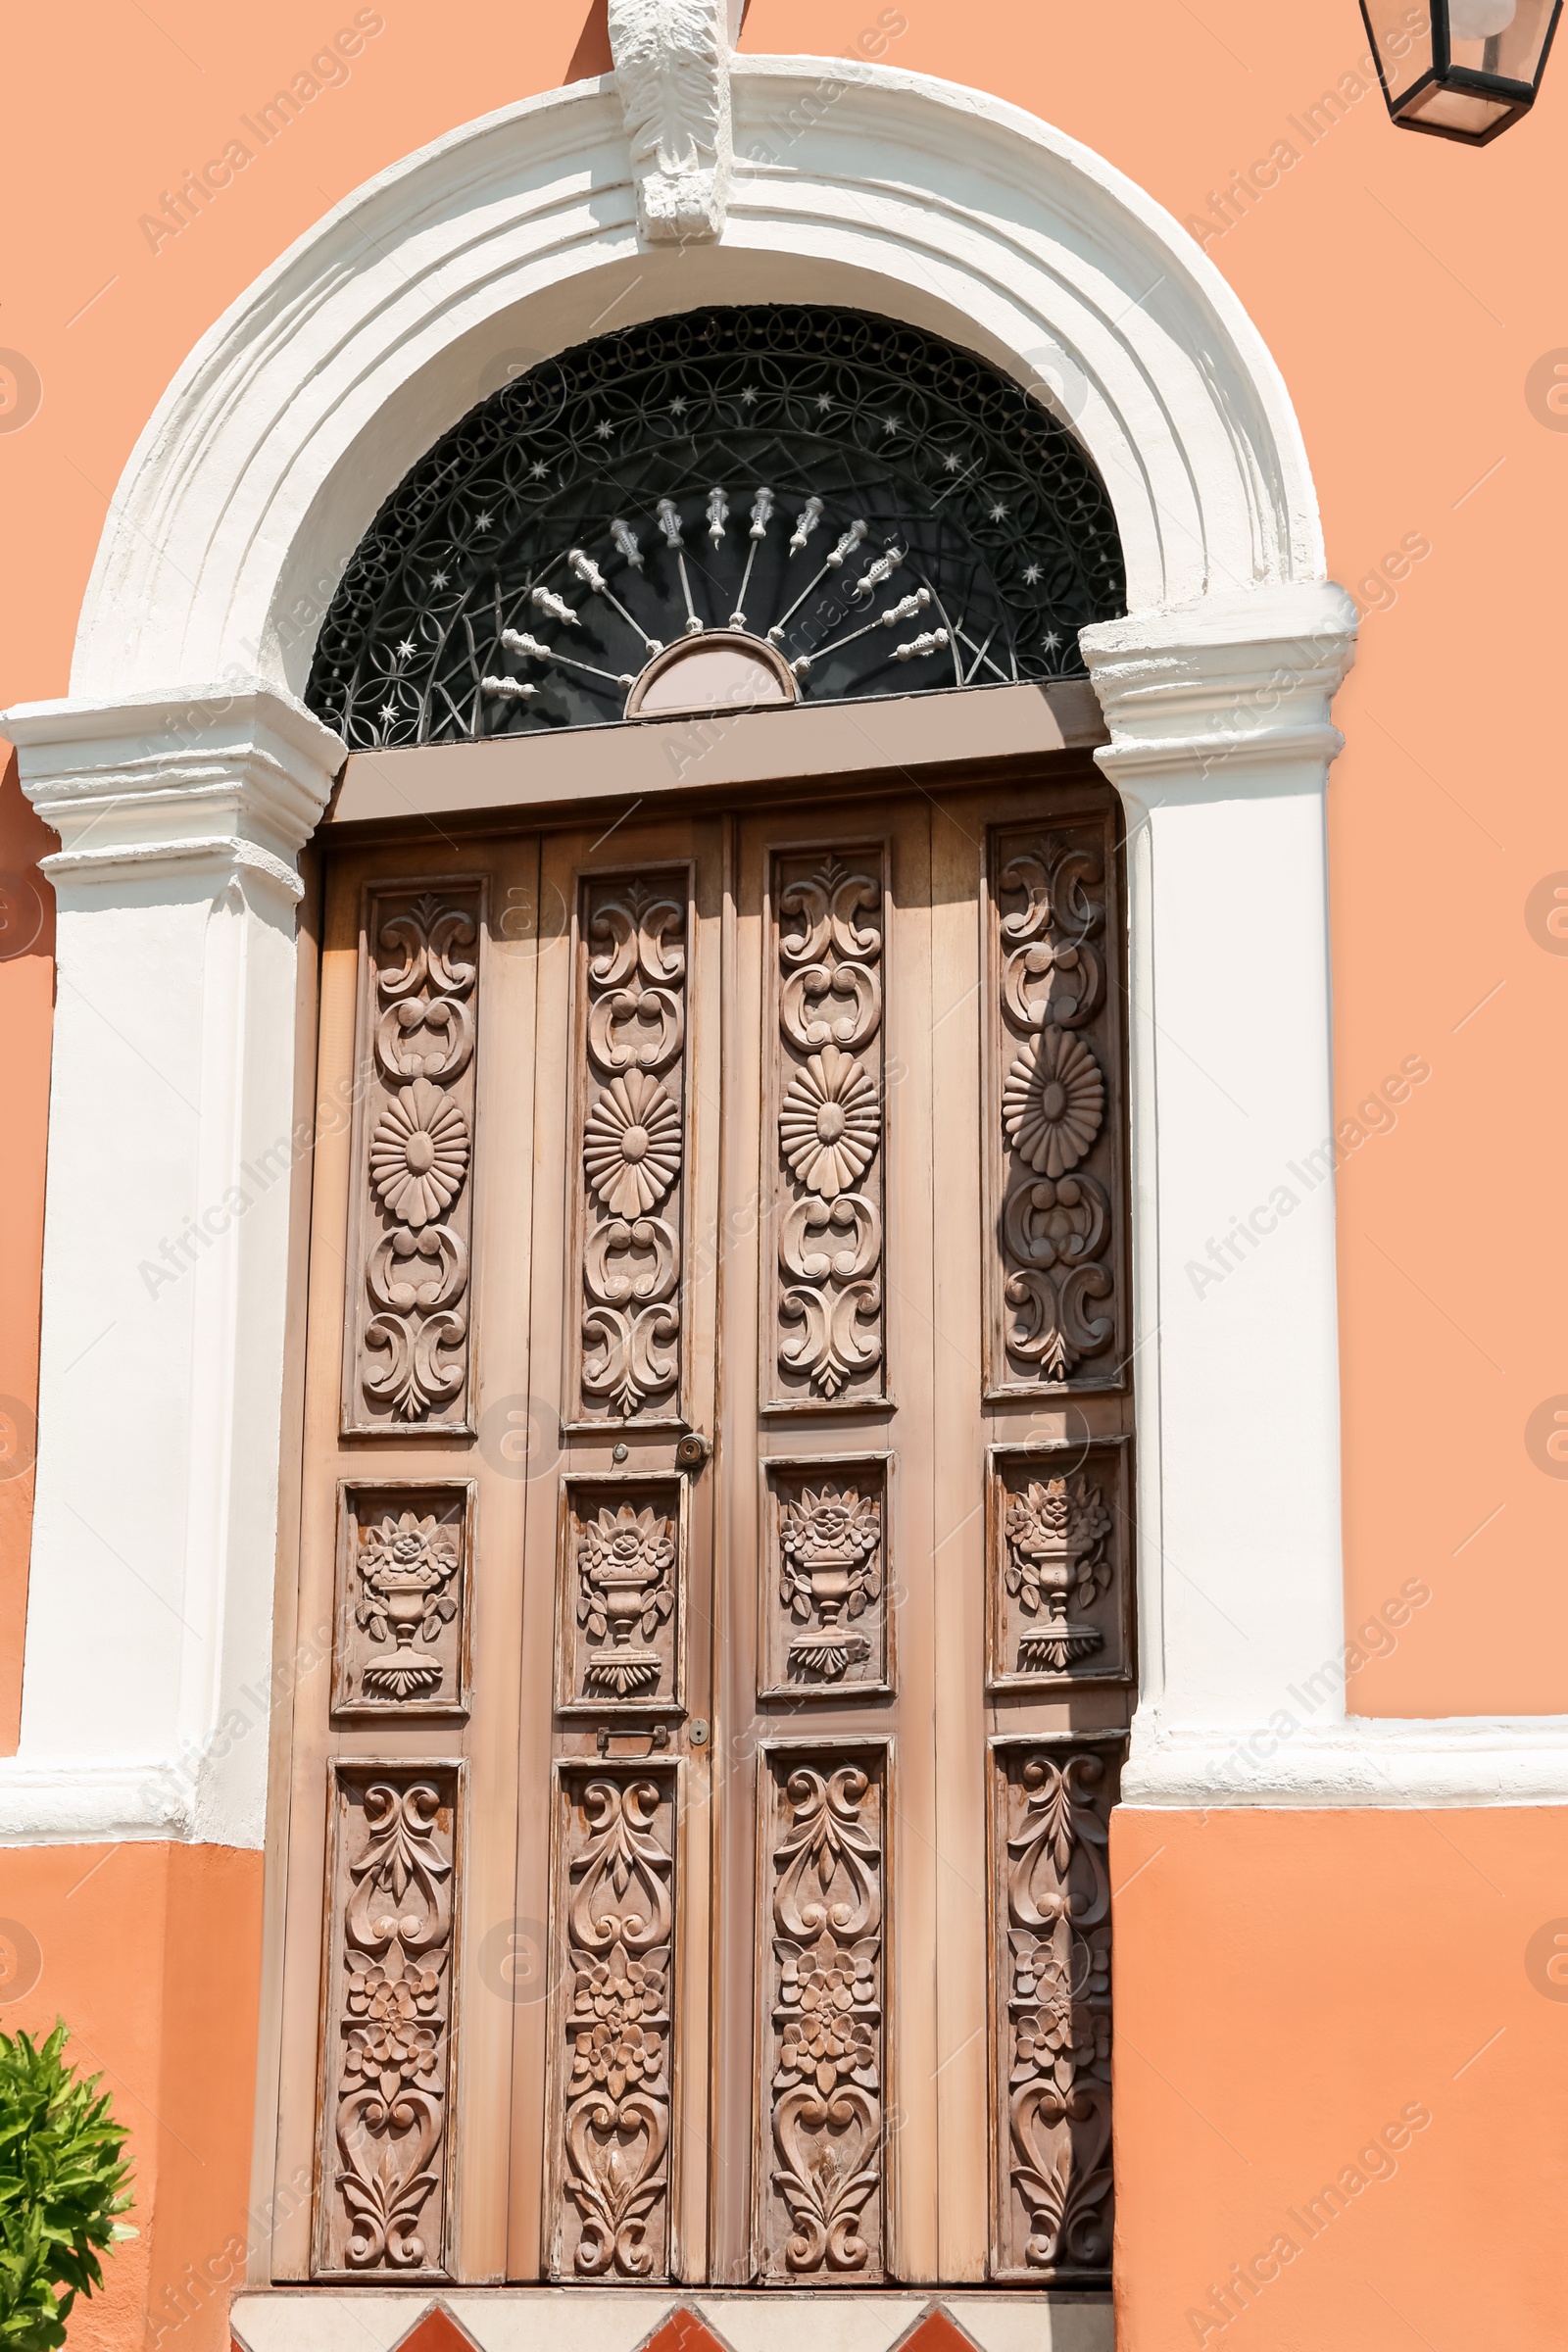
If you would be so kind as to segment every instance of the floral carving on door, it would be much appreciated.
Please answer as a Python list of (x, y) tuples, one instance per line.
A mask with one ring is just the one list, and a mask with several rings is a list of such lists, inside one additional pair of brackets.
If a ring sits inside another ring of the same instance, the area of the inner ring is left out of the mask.
[(1121, 1316), (1117, 1277), (1120, 1208), (1117, 1033), (1107, 967), (1107, 843), (1102, 819), (1045, 833), (1008, 831), (992, 835), (989, 928), (994, 1044), (990, 1056), (995, 1107), (990, 1156), (996, 1249), (988, 1263), (989, 1388), (994, 1396), (1041, 1388), (1118, 1386), (1124, 1371), (1114, 1348)]
[(564, 1952), (564, 1966), (554, 1998), (549, 2207), (550, 2276), (561, 2280), (652, 2282), (670, 2276), (670, 2146), (673, 2017), (671, 1965), (675, 1925), (674, 1788), (671, 1767), (642, 1770), (563, 1766), (558, 1775), (555, 1949)]
[(392, 1482), (365, 1480), (340, 1487), (333, 1709), (338, 1715), (390, 1717), (466, 1712), (468, 1696), (468, 1610), (475, 1497), (473, 1482)]
[(389, 884), (367, 892), (361, 950), (361, 1071), (367, 1083), (357, 1109), (357, 1163), (364, 1169), (355, 1205), (360, 1239), (352, 1246), (364, 1282), (351, 1287), (344, 1371), (344, 1433), (467, 1429), (472, 1163), (480, 942), (486, 916), (483, 881), (438, 885)]
[(858, 1403), (880, 1398), (884, 1388), (883, 1244), (883, 845), (868, 849), (781, 853), (771, 861), (769, 964), (776, 1002), (777, 1035), (772, 1080), (777, 1149), (777, 1291), (773, 1317), (763, 1343), (763, 1394), (775, 1406)]
[(687, 1519), (684, 1483), (674, 1478), (621, 1476), (567, 1476), (562, 1486), (557, 1655), (557, 1704), (563, 1714), (678, 1713), (685, 1692), (681, 1604)]
[(1112, 2230), (1110, 1931), (1107, 1820), (1117, 1790), (1123, 1737), (1066, 1742), (1004, 1740), (994, 1744), (993, 1884), (997, 1908), (998, 2020), (995, 2049), (995, 2275), (1063, 2282), (1103, 2276), (1109, 2266)]
[(756, 2174), (754, 2269), (758, 2277), (782, 2281), (876, 2281), (884, 2277), (885, 2072), (883, 1980), (885, 1749), (776, 1748), (761, 1759), (762, 1855), (771, 1936), (764, 2034), (766, 2056)]
[(318, 2275), (382, 2276), (394, 2279), (445, 2275), (446, 2260), (455, 1883), (459, 1857), (462, 1767), (411, 1768), (390, 1764), (338, 1763), (333, 1772), (332, 1963), (316, 2268)]
[(679, 1411), (682, 1236), (684, 1209), (688, 874), (683, 867), (673, 873), (587, 880), (581, 887), (578, 947), (583, 1010), (577, 1091), (581, 1105), (580, 1308), (577, 1352), (578, 1414), (587, 1421), (673, 1418)]

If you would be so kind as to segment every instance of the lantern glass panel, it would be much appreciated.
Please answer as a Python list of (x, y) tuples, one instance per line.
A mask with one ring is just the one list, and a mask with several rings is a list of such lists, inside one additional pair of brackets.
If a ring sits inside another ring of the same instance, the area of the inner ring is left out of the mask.
[(1385, 82), (1391, 111), (1397, 115), (1406, 94), (1434, 70), (1434, 45), (1431, 11), (1404, 7), (1401, 0), (1363, 0), (1363, 13)]
[(1557, 0), (1449, 0), (1448, 17), (1450, 67), (1530, 85), (1537, 81)]

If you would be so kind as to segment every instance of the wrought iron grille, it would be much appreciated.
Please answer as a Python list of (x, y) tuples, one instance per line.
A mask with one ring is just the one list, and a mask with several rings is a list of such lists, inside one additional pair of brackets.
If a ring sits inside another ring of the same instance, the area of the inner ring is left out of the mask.
[(1119, 540), (1106, 493), (1079, 443), (1040, 401), (977, 357), (904, 325), (841, 309), (710, 309), (609, 334), (537, 366), (485, 400), (443, 438), (387, 501), (348, 566), (322, 627), (305, 699), (356, 748), (462, 740), (619, 719), (638, 675), (672, 642), (718, 631), (773, 649), (772, 665), (798, 700), (870, 696), (935, 687), (1083, 676), (1078, 628), (1125, 610)]

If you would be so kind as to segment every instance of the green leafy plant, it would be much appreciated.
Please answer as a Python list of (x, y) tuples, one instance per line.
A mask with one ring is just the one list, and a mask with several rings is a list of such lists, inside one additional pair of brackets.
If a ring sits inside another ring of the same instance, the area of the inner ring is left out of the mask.
[(89, 2295), (104, 2283), (99, 2252), (136, 2232), (116, 2219), (133, 2202), (123, 2190), (129, 2167), (121, 2154), (128, 2129), (113, 2120), (108, 2095), (98, 2093), (98, 2076), (83, 2082), (64, 2057), (68, 2029), (59, 2023), (40, 2047), (24, 2033), (0, 2035), (0, 2352), (52, 2352), (66, 2341), (66, 2322), (77, 2294)]

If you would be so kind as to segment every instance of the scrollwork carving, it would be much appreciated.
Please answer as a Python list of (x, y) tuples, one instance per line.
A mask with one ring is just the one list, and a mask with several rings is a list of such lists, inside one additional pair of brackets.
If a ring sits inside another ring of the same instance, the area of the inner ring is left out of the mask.
[(444, 2274), (450, 2099), (450, 2049), (459, 1780), (457, 1767), (421, 1768), (339, 1764), (334, 1779), (333, 1959), (322, 2192), (318, 2199), (318, 2273), (406, 2278)]
[(1006, 1954), (998, 1990), (996, 2275), (1058, 2282), (1100, 2280), (1109, 2273), (1112, 2229), (1110, 1933), (1107, 1818), (1116, 1791), (1120, 1745), (1109, 1741), (1093, 1746), (1004, 1746), (996, 1750), (994, 1875), (999, 1955)]
[(551, 2275), (559, 2278), (654, 2281), (669, 2276), (668, 2150), (671, 2128), (672, 1958), (675, 1912), (672, 1788), (668, 1777), (567, 1770), (562, 1776), (558, 1900), (564, 1933), (565, 1972), (557, 1995), (557, 2073), (551, 2195), (555, 2222)]
[(992, 959), (997, 1016), (995, 1094), (1000, 1160), (993, 1204), (997, 1253), (990, 1270), (992, 1385), (1006, 1388), (1094, 1384), (1116, 1374), (1107, 1354), (1118, 1330), (1116, 1296), (1117, 1078), (1106, 973), (1106, 847), (1102, 824), (1087, 824), (1041, 838), (994, 840)]
[(581, 1409), (587, 1417), (626, 1419), (675, 1407), (680, 1376), (680, 1267), (685, 1157), (686, 901), (661, 877), (585, 883), (581, 916), (585, 1059), (577, 1080), (583, 1095), (581, 1293), (578, 1376)]
[(345, 1428), (462, 1428), (468, 1370), (473, 1108), (476, 1078), (478, 946), (483, 924), (482, 884), (411, 891), (409, 886), (375, 887), (368, 899), (362, 985), (374, 1051), (367, 1064), (373, 1080), (361, 1110), (363, 1167), (361, 1208), (363, 1281), (350, 1304), (350, 1351), (344, 1406)]
[(764, 1848), (771, 1877), (772, 1952), (767, 2024), (769, 2054), (763, 2077), (763, 2146), (759, 2152), (755, 2267), (761, 2278), (873, 2282), (883, 2277), (882, 2217), (884, 2162), (883, 1859), (883, 1751), (768, 1755), (763, 1772)]
[(778, 1287), (768, 1382), (777, 1402), (858, 1400), (880, 1396), (884, 1353), (882, 1271), (883, 1009), (881, 882), (868, 853), (855, 852), (850, 863), (832, 852), (779, 857), (772, 867), (779, 1042), (774, 1091), (779, 1160)]

